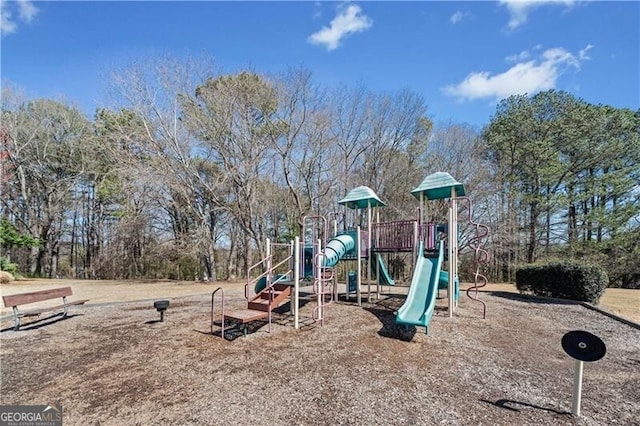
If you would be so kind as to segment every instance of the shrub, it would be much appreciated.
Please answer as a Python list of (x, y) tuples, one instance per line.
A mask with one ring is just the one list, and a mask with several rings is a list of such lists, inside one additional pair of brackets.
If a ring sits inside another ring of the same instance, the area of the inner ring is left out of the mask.
[(519, 267), (516, 271), (516, 286), (521, 293), (530, 292), (536, 295), (597, 303), (608, 284), (608, 276), (602, 268), (596, 265), (586, 265), (570, 262), (562, 262), (560, 263), (534, 264)]
[(11, 273), (4, 271), (0, 271), (0, 283), (3, 284), (7, 284), (13, 281), (14, 281), (14, 277)]
[(16, 264), (9, 261), (7, 257), (0, 257), (0, 271), (10, 272), (8, 273), (15, 275), (18, 273), (18, 268)]

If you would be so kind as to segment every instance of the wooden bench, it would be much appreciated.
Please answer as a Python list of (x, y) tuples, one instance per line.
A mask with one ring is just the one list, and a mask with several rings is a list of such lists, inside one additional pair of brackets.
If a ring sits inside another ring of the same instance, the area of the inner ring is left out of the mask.
[[(74, 305), (81, 305), (89, 300), (80, 300), (69, 302), (66, 297), (72, 295), (72, 291), (71, 287), (58, 288), (19, 294), (7, 295), (2, 297), (5, 307), (12, 307), (14, 316), (15, 325), (14, 330), (19, 330), (21, 317), (38, 316), (43, 313), (63, 309), (63, 318), (67, 316), (68, 312), (68, 307)], [(63, 304), (54, 306), (41, 308), (27, 311), (19, 311), (18, 306), (54, 299), (62, 297)]]

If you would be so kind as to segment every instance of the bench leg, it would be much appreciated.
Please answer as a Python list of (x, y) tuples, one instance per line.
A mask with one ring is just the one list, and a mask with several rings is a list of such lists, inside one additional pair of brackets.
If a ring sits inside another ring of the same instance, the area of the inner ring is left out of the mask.
[(18, 331), (20, 326), (20, 317), (18, 309), (14, 305), (13, 309), (15, 326), (14, 324), (14, 331)]
[(65, 318), (67, 317), (68, 309), (67, 303), (67, 299), (66, 296), (63, 296), (64, 311), (62, 317)]

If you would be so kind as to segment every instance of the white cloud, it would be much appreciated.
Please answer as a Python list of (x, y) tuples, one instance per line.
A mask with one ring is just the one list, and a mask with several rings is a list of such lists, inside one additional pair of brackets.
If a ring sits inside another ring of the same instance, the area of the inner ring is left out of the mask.
[(464, 19), (470, 16), (470, 13), (468, 12), (457, 11), (449, 18), (450, 23), (455, 25), (456, 24), (460, 22)]
[(369, 17), (361, 13), (362, 11), (360, 7), (356, 5), (351, 5), (339, 12), (331, 22), (329, 27), (325, 26), (315, 33), (309, 36), (308, 41), (313, 44), (324, 45), (329, 52), (339, 47), (342, 39), (348, 35), (364, 31), (370, 28), (373, 22)]
[(544, 50), (538, 58), (518, 63), (503, 73), (493, 75), (488, 71), (472, 72), (461, 82), (455, 85), (448, 85), (442, 89), (443, 93), (461, 100), (472, 100), (486, 98), (491, 98), (498, 100), (517, 94), (533, 94), (537, 92), (555, 88), (558, 78), (570, 69), (579, 70), (581, 60), (586, 59), (586, 51), (590, 49), (590, 45), (581, 50), (577, 57), (565, 49), (560, 47)]
[(31, 22), (36, 15), (38, 14), (39, 10), (31, 1), (25, 0), (19, 0), (17, 3), (19, 11), (19, 15), (21, 19), (27, 23)]
[(322, 17), (322, 4), (320, 1), (316, 1), (314, 4), (313, 20), (314, 19), (318, 19)]
[(0, 34), (9, 34), (14, 33), (17, 29), (17, 25), (12, 19), (12, 15), (9, 10), (6, 2), (0, 0)]
[(573, 0), (499, 0), (500, 4), (505, 6), (508, 10), (510, 15), (510, 19), (508, 25), (509, 29), (513, 30), (527, 22), (529, 13), (532, 10), (541, 6), (557, 4), (564, 5), (568, 7), (572, 6), (576, 2)]
[(16, 2), (8, 2), (4, 0), (0, 0), (0, 34), (3, 35), (11, 34), (17, 32), (18, 28), (18, 23), (16, 19), (14, 19), (14, 12), (17, 12), (19, 19), (23, 22), (30, 23), (38, 13), (39, 9), (34, 5), (32, 1), (26, 0), (20, 0)]
[(588, 51), (592, 49), (593, 47), (593, 45), (589, 44), (583, 49), (579, 50), (579, 59), (582, 60), (587, 60), (591, 59), (589, 55), (588, 57)]
[(531, 58), (531, 53), (527, 50), (525, 50), (517, 54), (510, 55), (505, 58), (506, 61), (511, 62), (519, 62)]

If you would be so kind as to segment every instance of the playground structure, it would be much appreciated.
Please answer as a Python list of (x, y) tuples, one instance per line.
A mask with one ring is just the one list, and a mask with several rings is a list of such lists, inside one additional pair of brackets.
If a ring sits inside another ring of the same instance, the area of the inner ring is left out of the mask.
[[(221, 334), (224, 339), (225, 320), (229, 319), (240, 323), (246, 332), (246, 325), (253, 321), (266, 319), (270, 333), (272, 312), (289, 299), (296, 330), (301, 325), (299, 312), (301, 296), (316, 301), (312, 316), (313, 321), (324, 325), (326, 307), (338, 299), (338, 284), (336, 266), (341, 262), (355, 265), (347, 274), (345, 297), (348, 301), (354, 293), (358, 305), (362, 305), (363, 277), (365, 270), (367, 301), (371, 303), (373, 278), (375, 278), (375, 296), (379, 299), (381, 285), (393, 286), (396, 282), (390, 275), (381, 253), (410, 253), (413, 261), (412, 279), (405, 302), (396, 314), (396, 323), (424, 327), (427, 334), (439, 289), (447, 288), (447, 308), (449, 317), (455, 315), (459, 294), (458, 256), (460, 252), (458, 230), (459, 202), (466, 203), (466, 218), (475, 232), (465, 245), (473, 250), (475, 267), (473, 286), (466, 290), (468, 297), (483, 305), (483, 318), (486, 318), (486, 304), (478, 298), (478, 289), (487, 284), (487, 279), (481, 272), (482, 264), (488, 262), (488, 253), (482, 246), (490, 232), (487, 226), (472, 221), (472, 202), (465, 194), (465, 187), (447, 173), (439, 172), (428, 176), (411, 193), (419, 202), (418, 219), (380, 222), (378, 209), (386, 205), (369, 187), (361, 186), (350, 191), (338, 204), (345, 207), (343, 229), (338, 233), (337, 220), (333, 221), (331, 235), (328, 220), (321, 215), (307, 215), (302, 218), (301, 235), (286, 245), (268, 241), (266, 257), (248, 268), (245, 289), (247, 309), (225, 312), (223, 291), (218, 289), (212, 293), (211, 330), (213, 335), (216, 292), (221, 292)], [(447, 224), (426, 223), (427, 201), (449, 199)], [(349, 223), (349, 215), (354, 218), (366, 208), (366, 215), (363, 227), (354, 220)], [(301, 287), (312, 287), (312, 291), (302, 296)], [(263, 272), (254, 277), (256, 269)]]

